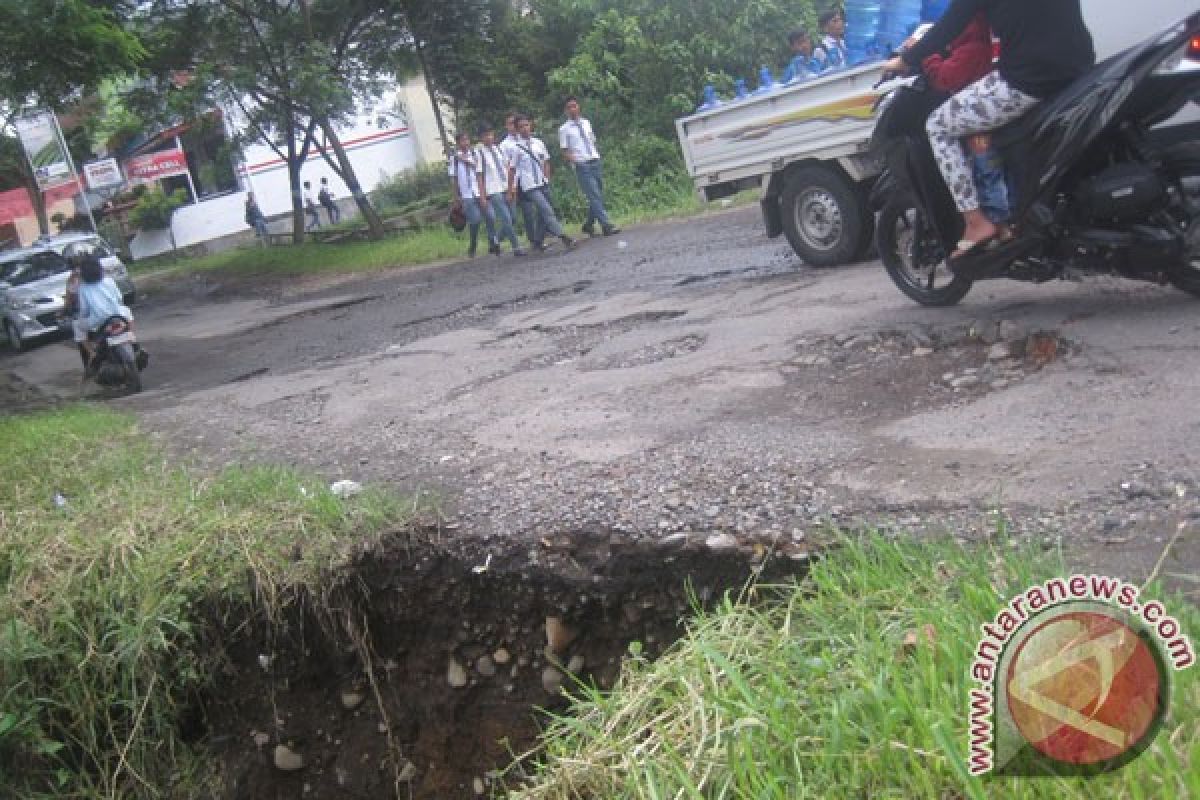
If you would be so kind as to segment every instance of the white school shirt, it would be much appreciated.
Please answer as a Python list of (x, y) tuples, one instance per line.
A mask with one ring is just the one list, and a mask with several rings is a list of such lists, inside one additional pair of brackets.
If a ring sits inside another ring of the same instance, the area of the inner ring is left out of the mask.
[(542, 163), (549, 158), (549, 154), (542, 140), (536, 137), (532, 137), (528, 140), (514, 138), (510, 152), (510, 165), (516, 172), (516, 176), (519, 187), (527, 191), (544, 185), (548, 183)]
[(506, 192), (508, 187), (508, 168), (510, 157), (501, 145), (494, 144), (490, 147), (480, 144), (475, 148), (476, 166), (477, 174), (484, 176), (486, 194), (490, 196)]
[(476, 172), (475, 160), (473, 151), (468, 151), (464, 153), (460, 151), (455, 151), (448, 164), (448, 175), (456, 179), (460, 197), (464, 199), (478, 198), (479, 194)]
[(600, 157), (592, 127), (588, 120), (582, 117), (577, 120), (567, 120), (559, 129), (559, 138), (560, 148), (569, 152), (575, 162), (591, 161)]

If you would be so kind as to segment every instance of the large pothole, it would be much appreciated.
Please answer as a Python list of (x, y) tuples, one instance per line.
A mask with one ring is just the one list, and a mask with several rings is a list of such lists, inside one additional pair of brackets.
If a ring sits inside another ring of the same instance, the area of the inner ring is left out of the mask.
[(800, 554), (776, 556), (764, 545), (744, 547), (716, 536), (703, 543), (680, 536), (652, 546), (598, 530), (549, 535), (523, 546), (497, 540), (462, 553), (452, 548), (401, 545), (363, 555), (354, 566), (340, 571), (335, 584), (274, 624), (246, 624), (221, 642), (227, 666), (220, 690), (206, 704), (202, 728), (224, 775), (220, 795), (227, 798), (469, 798), (497, 787), (503, 769), (536, 744), (540, 709), (561, 709), (567, 702), (558, 687), (579, 681), (607, 689), (613, 684), (632, 642), (651, 658), (678, 639), (695, 604), (706, 606), (757, 576), (772, 581), (802, 572), (808, 561)]

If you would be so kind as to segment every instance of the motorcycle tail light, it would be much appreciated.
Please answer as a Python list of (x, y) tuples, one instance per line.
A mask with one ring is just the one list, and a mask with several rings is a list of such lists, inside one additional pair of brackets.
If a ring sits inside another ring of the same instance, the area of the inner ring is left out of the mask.
[(1190, 39), (1186, 53), (1186, 56), (1189, 60), (1200, 61), (1200, 35), (1195, 35)]
[(115, 335), (121, 333), (125, 327), (123, 323), (117, 322), (111, 322), (106, 329), (106, 333), (110, 335)]

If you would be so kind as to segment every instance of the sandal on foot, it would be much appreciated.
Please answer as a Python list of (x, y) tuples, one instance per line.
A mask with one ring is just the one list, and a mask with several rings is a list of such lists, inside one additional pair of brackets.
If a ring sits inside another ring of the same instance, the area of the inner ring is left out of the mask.
[(997, 233), (976, 241), (963, 239), (957, 243), (955, 252), (950, 256), (950, 260), (955, 260), (972, 255), (975, 255), (993, 247), (997, 242), (999, 238), (999, 233)]

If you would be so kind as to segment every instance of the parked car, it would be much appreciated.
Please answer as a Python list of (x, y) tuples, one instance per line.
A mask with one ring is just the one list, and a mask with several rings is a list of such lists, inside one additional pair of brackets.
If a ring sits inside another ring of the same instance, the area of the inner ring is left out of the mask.
[(136, 299), (136, 288), (126, 266), (108, 242), (98, 234), (83, 232), (74, 232), (61, 234), (40, 236), (35, 243), (35, 247), (50, 249), (70, 260), (72, 256), (81, 250), (91, 250), (99, 259), (107, 275), (113, 278), (121, 291), (125, 305), (133, 305)]
[(27, 248), (0, 253), (0, 324), (10, 347), (18, 351), (24, 349), (30, 341), (70, 330), (70, 319), (62, 316), (67, 281), (71, 267), (64, 257), (52, 249)]

